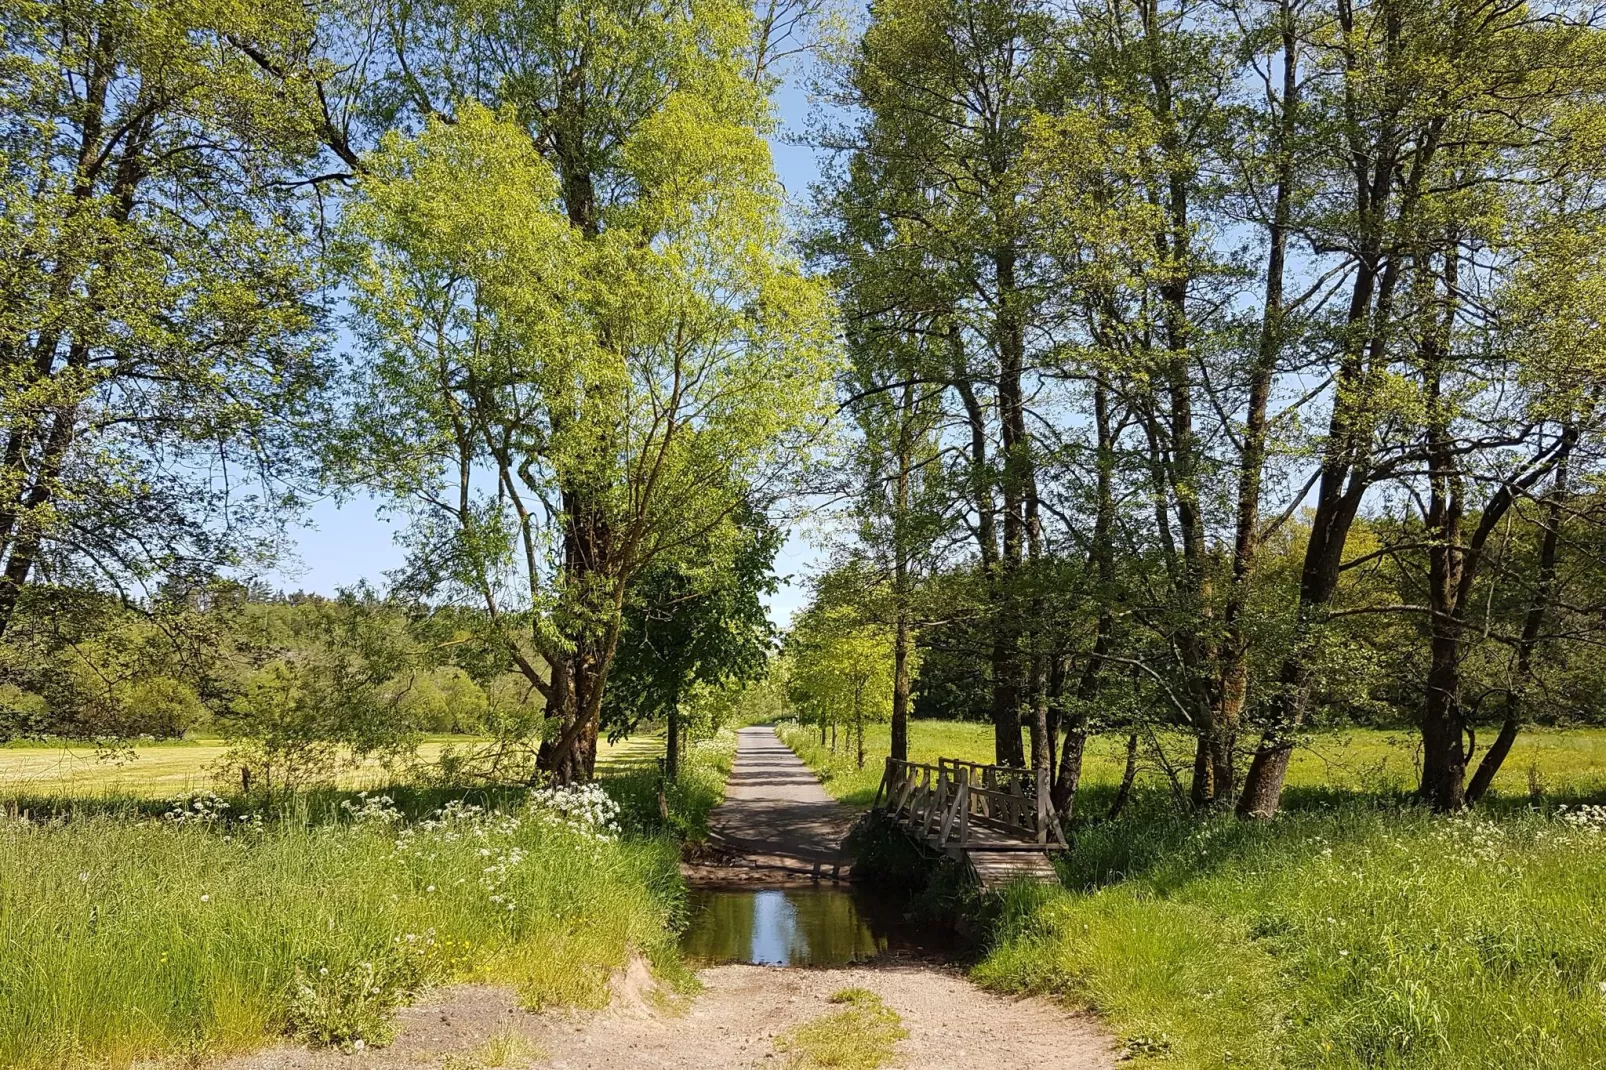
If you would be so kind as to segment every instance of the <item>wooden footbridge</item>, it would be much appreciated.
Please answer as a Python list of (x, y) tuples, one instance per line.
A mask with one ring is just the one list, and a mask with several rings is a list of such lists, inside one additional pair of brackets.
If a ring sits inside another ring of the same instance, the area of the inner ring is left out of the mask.
[(939, 758), (935, 765), (889, 759), (872, 810), (895, 823), (916, 842), (969, 865), (984, 889), (995, 890), (1017, 879), (1058, 882), (1049, 853), (1066, 849), (1066, 841), (1052, 805), (1046, 776), (1027, 769)]

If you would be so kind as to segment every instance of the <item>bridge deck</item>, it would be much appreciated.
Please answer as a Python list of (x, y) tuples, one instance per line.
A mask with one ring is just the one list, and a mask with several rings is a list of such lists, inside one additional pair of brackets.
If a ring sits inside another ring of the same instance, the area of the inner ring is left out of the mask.
[(1029, 770), (940, 758), (935, 765), (905, 762), (889, 758), (874, 806), (918, 842), (968, 863), (983, 887), (992, 890), (1017, 879), (1057, 881), (1049, 852), (1066, 849), (1066, 842), (1050, 801), (1047, 782)]

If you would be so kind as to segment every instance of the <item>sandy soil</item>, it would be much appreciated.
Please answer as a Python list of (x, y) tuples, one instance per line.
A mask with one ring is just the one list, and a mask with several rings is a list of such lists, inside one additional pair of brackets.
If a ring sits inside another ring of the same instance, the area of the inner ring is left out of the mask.
[(827, 998), (844, 987), (861, 986), (876, 992), (900, 1015), (910, 1036), (898, 1045), (895, 1065), (924, 1070), (973, 1067), (981, 1056), (986, 1065), (1071, 1070), (1107, 1070), (1116, 1066), (1117, 1052), (1095, 1021), (1039, 999), (1011, 1000), (980, 991), (956, 972), (921, 963), (877, 967), (816, 970), (723, 965), (700, 972), (704, 991), (692, 999), (658, 996), (647, 983), (627, 982), (628, 991), (606, 1012), (588, 1015), (534, 1014), (521, 1010), (504, 990), (472, 986), (443, 990), (402, 1013), (402, 1033), (390, 1048), (349, 1055), (284, 1047), (228, 1062), (223, 1070), (469, 1070), (480, 1065), (475, 1055), (493, 1035), (512, 1033), (526, 1041), (530, 1055), (519, 1064), (558, 1070), (625, 1070), (638, 1067), (671, 1070), (723, 1070), (778, 1065), (773, 1038), (790, 1028), (837, 1009)]

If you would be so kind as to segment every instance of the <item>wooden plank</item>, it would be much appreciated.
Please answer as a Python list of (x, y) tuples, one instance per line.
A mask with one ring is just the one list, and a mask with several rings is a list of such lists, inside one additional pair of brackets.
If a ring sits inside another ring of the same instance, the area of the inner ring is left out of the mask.
[(1059, 884), (1058, 874), (1046, 853), (1041, 851), (1021, 852), (1009, 851), (967, 850), (966, 855), (982, 889), (988, 892), (997, 892), (1018, 879), (1045, 884)]

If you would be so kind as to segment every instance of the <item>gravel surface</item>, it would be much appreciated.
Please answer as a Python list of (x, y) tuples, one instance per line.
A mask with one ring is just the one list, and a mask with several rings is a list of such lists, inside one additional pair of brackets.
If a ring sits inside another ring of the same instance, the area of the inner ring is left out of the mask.
[(773, 883), (808, 877), (830, 877), (841, 868), (840, 845), (857, 814), (828, 796), (818, 779), (769, 726), (739, 729), (736, 758), (723, 801), (710, 815), (709, 827), (717, 861), (686, 866), (688, 880), (706, 883), (752, 882)]
[(716, 1070), (785, 1065), (773, 1046), (777, 1034), (841, 1008), (828, 1002), (830, 994), (851, 986), (871, 989), (899, 1014), (910, 1035), (898, 1044), (894, 1064), (914, 1070), (959, 1070), (979, 1065), (1064, 1070), (1112, 1070), (1118, 1053), (1094, 1020), (1040, 999), (1013, 1000), (981, 991), (955, 971), (923, 964), (820, 970), (731, 965), (701, 971), (703, 991), (692, 999), (658, 996), (649, 983), (631, 983), (608, 1011), (589, 1015), (535, 1014), (520, 1010), (507, 991), (470, 985), (442, 990), (403, 1013), (401, 1034), (391, 1047), (349, 1055), (283, 1047), (227, 1063), (227, 1070), (478, 1070), (482, 1044), (498, 1034), (514, 1033), (525, 1042), (530, 1061), (517, 1064), (561, 1070), (627, 1070), (638, 1067), (671, 1070)]

